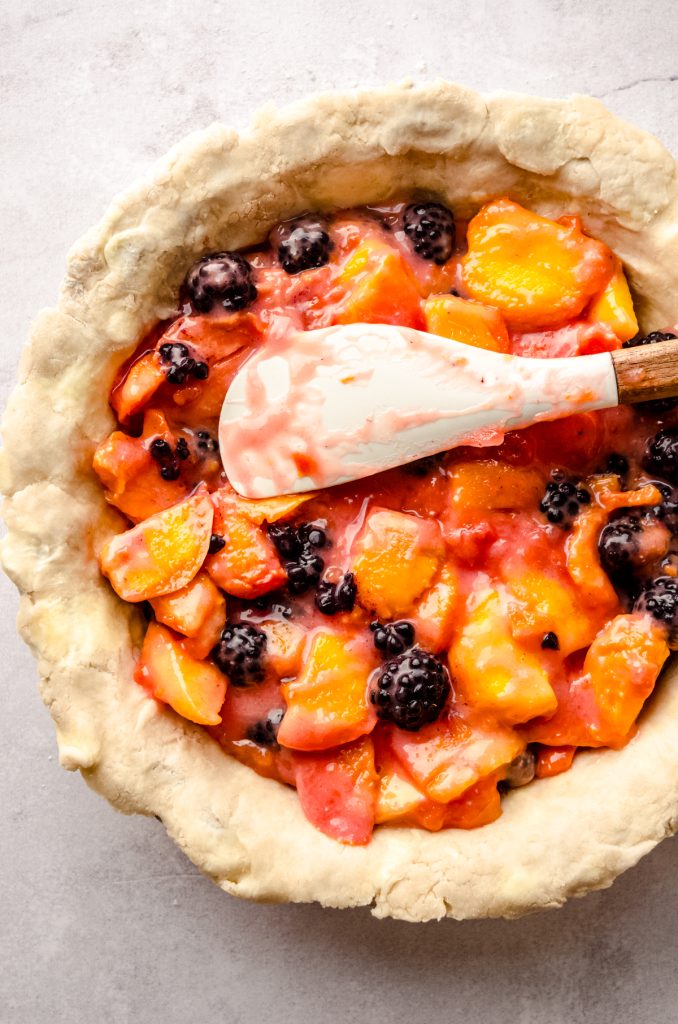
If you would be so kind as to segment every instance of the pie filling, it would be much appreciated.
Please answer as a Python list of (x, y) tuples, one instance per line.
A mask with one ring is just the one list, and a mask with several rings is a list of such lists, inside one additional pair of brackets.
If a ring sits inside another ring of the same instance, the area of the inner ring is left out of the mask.
[[(630, 741), (678, 630), (678, 400), (578, 415), (506, 434), (501, 444), (461, 448), (330, 490), (259, 501), (244, 500), (230, 487), (221, 467), (217, 437), (218, 416), (231, 379), (282, 315), (299, 329), (360, 322), (406, 325), (490, 350), (540, 357), (581, 356), (627, 345), (660, 343), (672, 333), (640, 334), (622, 264), (604, 244), (584, 234), (576, 216), (548, 220), (503, 197), (488, 203), (466, 224), (439, 202), (421, 200), (300, 218), (278, 225), (259, 249), (206, 255), (189, 270), (178, 303), (182, 313), (152, 329), (118, 373), (110, 398), (119, 426), (97, 449), (93, 462), (108, 501), (127, 521), (100, 553), (100, 567), (121, 599), (142, 604), (149, 620), (135, 681), (187, 719), (204, 726), (225, 751), (257, 772), (294, 787), (311, 824), (342, 843), (366, 844), (376, 823), (433, 829), (479, 827), (499, 817), (505, 791), (568, 770), (579, 748), (621, 747)], [(300, 474), (313, 473), (299, 452)]]

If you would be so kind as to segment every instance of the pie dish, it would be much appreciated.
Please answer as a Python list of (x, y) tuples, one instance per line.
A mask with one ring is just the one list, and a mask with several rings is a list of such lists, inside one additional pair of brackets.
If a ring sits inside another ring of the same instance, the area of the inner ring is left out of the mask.
[(515, 916), (606, 885), (675, 828), (678, 761), (672, 745), (672, 717), (678, 710), (668, 671), (632, 739), (623, 749), (580, 752), (570, 772), (510, 794), (501, 818), (475, 831), (426, 832), (414, 827), (380, 828), (365, 846), (343, 846), (310, 826), (293, 791), (226, 756), (201, 727), (170, 713), (131, 682), (146, 626), (140, 611), (118, 599), (100, 573), (96, 555), (121, 531), (120, 515), (107, 504), (91, 468), (93, 453), (115, 427), (107, 397), (121, 366), (154, 325), (177, 317), (177, 296), (189, 266), (206, 253), (260, 245), (275, 224), (304, 212), (382, 205), (394, 196), (434, 194), (466, 220), (502, 194), (544, 216), (580, 215), (586, 234), (605, 243), (622, 261), (631, 283), (643, 333), (672, 324), (673, 252), (676, 248), (675, 163), (655, 139), (619, 121), (594, 100), (549, 101), (509, 95), (484, 97), (448, 84), (321, 96), (278, 113), (266, 112), (242, 138), (218, 125), (186, 140), (135, 189), (124, 196), (72, 254), (59, 307), (40, 314), (22, 364), (22, 380), (7, 409), (2, 471), (9, 531), (3, 549), (4, 566), (22, 591), (20, 630), (39, 656), (43, 696), (55, 720), (61, 759), (123, 811), (156, 814), (194, 862), (229, 892), (253, 899), (315, 901), (332, 906), (373, 905), (375, 914), (421, 921), (441, 917)]

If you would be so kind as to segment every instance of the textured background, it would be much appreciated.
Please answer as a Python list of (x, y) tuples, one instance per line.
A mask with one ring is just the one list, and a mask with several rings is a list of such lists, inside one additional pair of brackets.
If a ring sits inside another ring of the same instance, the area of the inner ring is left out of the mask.
[[(332, 912), (315, 907), (258, 907), (227, 898), (196, 872), (153, 820), (123, 818), (57, 765), (51, 722), (36, 693), (36, 666), (13, 632), (17, 596), (4, 577), (0, 581), (3, 681), (0, 693), (0, 806), (4, 810), (0, 846), (0, 1023), (5, 1024), (172, 1024), (221, 1020), (234, 1024), (286, 1024), (301, 1017), (315, 1024), (352, 1020), (537, 1024), (677, 1022), (678, 841), (669, 840), (613, 887), (557, 912), (513, 922), (446, 922), (421, 926), (372, 919), (368, 911)], [(242, 127), (261, 104), (287, 101), (318, 89), (443, 76), (485, 90), (505, 88), (557, 96), (579, 91), (601, 97), (617, 113), (654, 132), (678, 153), (678, 24), (673, 0), (432, 0), (232, 2), (139, 0), (0, 0), (0, 199), (2, 227), (0, 253), (5, 298), (0, 305), (0, 398), (4, 406), (30, 319), (41, 306), (54, 302), (68, 246), (101, 215), (108, 200), (184, 134), (217, 118)]]

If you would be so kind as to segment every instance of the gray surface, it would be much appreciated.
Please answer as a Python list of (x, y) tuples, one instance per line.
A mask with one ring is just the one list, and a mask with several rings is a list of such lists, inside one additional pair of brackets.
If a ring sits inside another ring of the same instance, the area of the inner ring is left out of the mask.
[[(227, 898), (197, 873), (153, 821), (123, 818), (57, 765), (51, 722), (36, 693), (35, 664), (14, 634), (15, 593), (2, 578), (2, 651), (0, 799), (4, 819), (0, 847), (0, 1021), (4, 1024), (167, 1024), (218, 1021), (286, 1024), (299, 1018), (323, 1024), (353, 1020), (549, 1024), (678, 1021), (675, 932), (678, 927), (678, 841), (668, 841), (609, 891), (572, 903), (562, 911), (515, 922), (444, 923), (420, 927), (373, 920), (367, 911), (331, 912), (315, 907), (257, 907)], [(4, 405), (30, 318), (55, 297), (67, 248), (102, 212), (108, 199), (186, 132), (218, 118), (242, 126), (261, 103), (289, 100), (319, 88), (443, 76), (483, 89), (514, 88), (555, 96), (577, 91), (598, 95), (620, 114), (653, 131), (678, 152), (678, 29), (672, 1), (490, 0), (295, 2), (184, 3), (35, 0), (33, 5), (0, 0), (0, 156), (3, 298), (0, 308), (0, 386)]]

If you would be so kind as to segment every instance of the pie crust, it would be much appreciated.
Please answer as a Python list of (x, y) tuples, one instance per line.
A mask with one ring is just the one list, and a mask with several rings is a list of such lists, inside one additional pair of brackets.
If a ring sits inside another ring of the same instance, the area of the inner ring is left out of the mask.
[(244, 135), (218, 124), (189, 136), (113, 204), (104, 218), (71, 252), (59, 305), (39, 313), (21, 363), (20, 381), (6, 410), (1, 475), (8, 534), (2, 546), (3, 565), (22, 593), (18, 629), (38, 656), (42, 696), (55, 721), (61, 760), (122, 811), (157, 815), (191, 860), (229, 893), (261, 901), (314, 901), (337, 907), (371, 904), (376, 915), (421, 921), (443, 917), (516, 916), (607, 885), (678, 827), (678, 690), (675, 663), (665, 674), (632, 742), (623, 750), (580, 753), (570, 772), (508, 794), (501, 819), (478, 830), (431, 833), (412, 828), (379, 827), (368, 847), (345, 847), (316, 831), (304, 817), (294, 790), (261, 776), (227, 756), (205, 732), (159, 705), (131, 680), (136, 649), (144, 632), (141, 613), (118, 599), (99, 572), (95, 552), (123, 523), (107, 503), (90, 467), (94, 448), (115, 426), (106, 400), (117, 367), (152, 323), (174, 314), (179, 286), (192, 260), (206, 252), (260, 243), (273, 223), (302, 211), (367, 204), (420, 190), (438, 195), (462, 218), (496, 195), (506, 194), (547, 216), (577, 211), (591, 234), (607, 243), (624, 260), (645, 332), (677, 320), (674, 294), (678, 289), (678, 185), (675, 161), (656, 139), (616, 118), (594, 99), (549, 100), (510, 94), (484, 95), (442, 82), (361, 92), (323, 94), (281, 110), (265, 109)]

